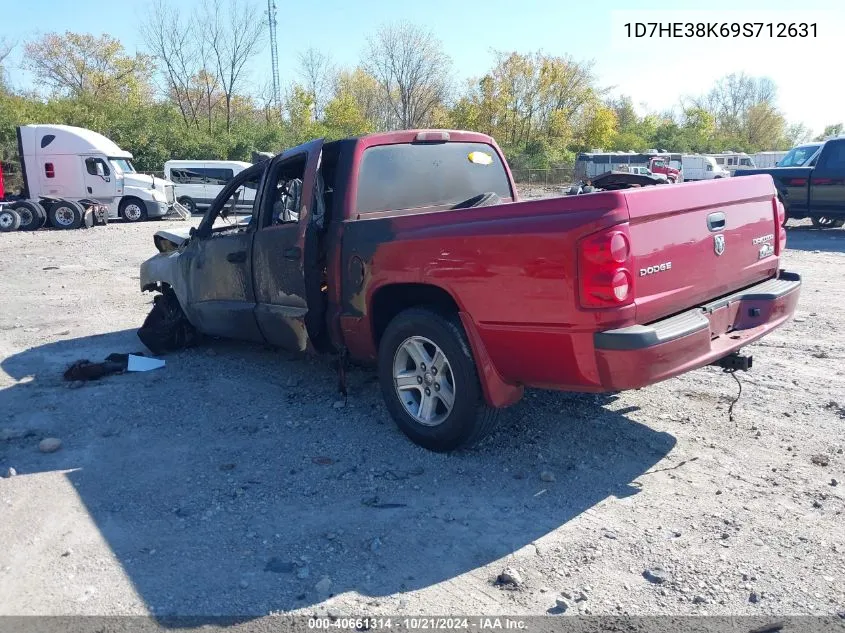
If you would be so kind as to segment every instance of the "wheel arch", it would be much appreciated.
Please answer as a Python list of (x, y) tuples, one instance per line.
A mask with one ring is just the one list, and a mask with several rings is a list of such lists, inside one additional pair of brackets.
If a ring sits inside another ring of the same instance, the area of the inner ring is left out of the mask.
[(373, 293), (369, 307), (369, 311), (374, 347), (378, 349), (382, 335), (393, 318), (406, 309), (416, 307), (428, 308), (442, 315), (456, 318), (465, 332), (472, 356), (476, 365), (485, 401), (492, 407), (505, 407), (517, 402), (523, 396), (523, 386), (507, 383), (500, 375), (488, 353), (478, 330), (470, 314), (462, 309), (456, 298), (445, 288), (433, 284), (421, 283), (398, 283), (381, 286)]
[(142, 263), (140, 273), (140, 287), (142, 292), (150, 292), (159, 291), (163, 293), (168, 289), (172, 290), (185, 314), (192, 323), (188, 300), (187, 283), (183, 276), (179, 264), (179, 257), (174, 257), (164, 253), (154, 256)]
[(450, 292), (440, 286), (424, 283), (393, 283), (380, 286), (373, 292), (370, 302), (369, 309), (374, 347), (377, 349), (383, 334), (391, 320), (401, 312), (406, 309), (414, 307), (423, 307), (431, 309), (445, 316), (456, 315), (460, 312), (460, 306)]

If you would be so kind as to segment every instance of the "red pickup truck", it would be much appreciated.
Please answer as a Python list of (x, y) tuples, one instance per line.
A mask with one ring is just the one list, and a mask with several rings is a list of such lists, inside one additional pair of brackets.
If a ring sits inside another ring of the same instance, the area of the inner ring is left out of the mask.
[[(521, 201), (502, 153), (491, 137), (466, 131), (414, 130), (378, 134), (332, 142), (312, 141), (245, 169), (224, 188), (196, 229), (187, 234), (161, 230), (153, 237), (159, 253), (141, 265), (140, 289), (160, 292), (138, 336), (157, 354), (194, 343), (199, 333), (261, 342), (294, 350), (332, 352), (376, 365), (387, 408), (402, 429), (416, 444), (446, 452), (477, 440), (492, 428), (497, 410), (519, 400), (525, 387), (598, 392), (642, 387), (708, 364), (747, 368), (747, 359), (734, 352), (784, 323), (794, 312), (800, 290), (800, 276), (779, 269), (785, 242), (783, 212), (770, 176), (597, 192), (583, 195)], [(256, 189), (251, 211), (237, 204), (245, 188)]]

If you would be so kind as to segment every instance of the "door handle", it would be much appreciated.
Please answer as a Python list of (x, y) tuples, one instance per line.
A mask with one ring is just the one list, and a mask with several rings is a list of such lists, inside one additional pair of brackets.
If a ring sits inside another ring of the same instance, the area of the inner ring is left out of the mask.
[(242, 263), (246, 262), (246, 251), (235, 251), (237, 252), (228, 253), (226, 257), (227, 261), (233, 263)]
[(283, 251), (283, 256), (288, 259), (297, 260), (301, 258), (302, 252), (300, 247), (296, 246), (297, 247), (292, 247), (288, 248)]
[(90, 194), (92, 194), (92, 189), (89, 185), (89, 187), (87, 187), (87, 192)]
[(707, 224), (709, 231), (713, 232), (721, 230), (725, 228), (726, 224), (726, 215), (722, 212), (717, 212), (707, 215)]

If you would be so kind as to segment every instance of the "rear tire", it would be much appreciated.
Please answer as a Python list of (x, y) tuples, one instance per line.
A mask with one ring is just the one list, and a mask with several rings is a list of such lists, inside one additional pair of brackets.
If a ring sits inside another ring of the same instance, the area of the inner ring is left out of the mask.
[(84, 221), (84, 209), (80, 204), (74, 201), (60, 200), (53, 204), (48, 215), (51, 225), (56, 228), (66, 230), (80, 228)]
[(20, 230), (27, 231), (32, 231), (42, 228), (46, 222), (46, 211), (38, 202), (30, 200), (22, 200), (13, 204), (12, 208), (16, 210), (21, 218)]
[(137, 222), (147, 219), (146, 205), (140, 199), (133, 197), (127, 197), (120, 201), (119, 210), (120, 216), (127, 222)]
[(10, 232), (18, 230), (21, 224), (21, 218), (17, 211), (10, 207), (3, 207), (0, 211), (0, 232)]
[(476, 443), (495, 428), (499, 410), (487, 406), (484, 400), (475, 364), (463, 329), (456, 318), (448, 318), (429, 309), (411, 308), (402, 312), (391, 321), (381, 339), (379, 349), (379, 380), (387, 409), (401, 430), (416, 444), (436, 452), (447, 452)]

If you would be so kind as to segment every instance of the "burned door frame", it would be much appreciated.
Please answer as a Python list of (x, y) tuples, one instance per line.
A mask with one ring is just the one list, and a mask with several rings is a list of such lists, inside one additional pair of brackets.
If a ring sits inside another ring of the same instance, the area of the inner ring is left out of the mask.
[(212, 203), (181, 256), (188, 286), (188, 309), (193, 323), (202, 333), (244, 340), (264, 342), (255, 319), (255, 296), (252, 269), (251, 248), (258, 224), (255, 220), (257, 197), (253, 205), (253, 219), (245, 229), (229, 233), (225, 230), (213, 229), (214, 222), (224, 204), (237, 189), (250, 179), (258, 177), (257, 191), (263, 181), (264, 170), (262, 165), (257, 165), (238, 174), (224, 188)]
[[(293, 351), (304, 351), (310, 348), (311, 335), (306, 320), (309, 311), (323, 307), (310, 305), (309, 285), (316, 283), (306, 260), (317, 256), (310, 245), (318, 228), (315, 224), (314, 203), (323, 139), (318, 139), (288, 150), (271, 161), (265, 176), (259, 221), (261, 226), (254, 239), (252, 252), (254, 285), (256, 300), (255, 315), (257, 323), (267, 342)], [(304, 156), (305, 161), (297, 222), (272, 225), (274, 193), (280, 171), (288, 163), (300, 160)]]

